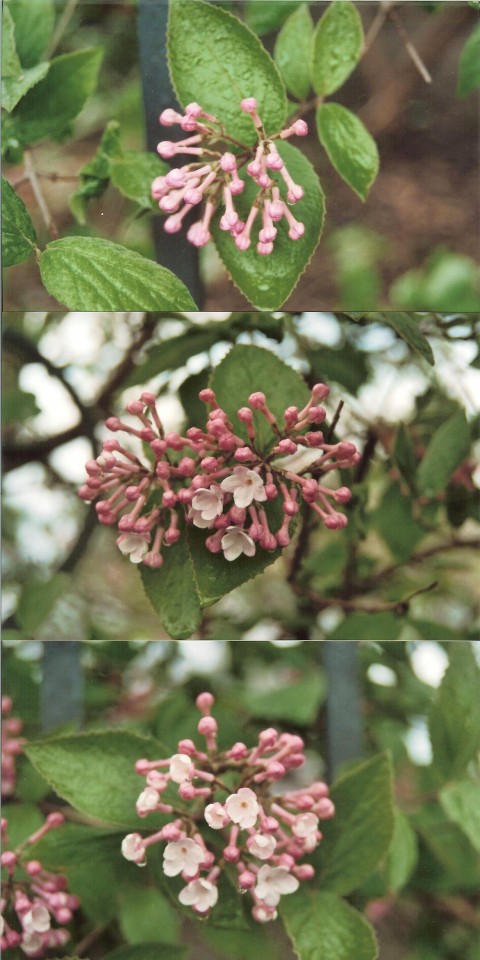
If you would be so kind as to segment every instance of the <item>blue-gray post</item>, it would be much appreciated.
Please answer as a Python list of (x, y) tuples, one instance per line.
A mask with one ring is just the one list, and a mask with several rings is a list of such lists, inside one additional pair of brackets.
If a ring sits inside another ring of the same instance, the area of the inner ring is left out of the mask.
[(81, 662), (81, 643), (74, 641), (45, 641), (43, 647), (43, 674), (41, 688), (41, 729), (48, 733), (60, 726), (73, 723), (78, 727), (82, 725), (84, 714), (84, 691), (83, 672)]
[(329, 779), (334, 780), (341, 766), (347, 761), (362, 757), (363, 739), (363, 725), (358, 657), (358, 641), (324, 641), (322, 645), (323, 662), (327, 677), (327, 754)]
[[(184, 137), (183, 131), (174, 126), (168, 129), (168, 136), (159, 124), (159, 114), (167, 107), (179, 108), (170, 80), (166, 58), (167, 42), (168, 0), (139, 0), (138, 11), (138, 29), (139, 55), (146, 125), (147, 145), (149, 150), (155, 151), (159, 141), (163, 139), (175, 140)], [(197, 305), (201, 308), (203, 299), (203, 293), (199, 275), (197, 249), (186, 240), (185, 230), (175, 234), (166, 234), (163, 228), (163, 216), (153, 217), (153, 230), (157, 262), (177, 275), (188, 288)], [(173, 165), (183, 165), (185, 158), (179, 157), (177, 163), (173, 158)]]

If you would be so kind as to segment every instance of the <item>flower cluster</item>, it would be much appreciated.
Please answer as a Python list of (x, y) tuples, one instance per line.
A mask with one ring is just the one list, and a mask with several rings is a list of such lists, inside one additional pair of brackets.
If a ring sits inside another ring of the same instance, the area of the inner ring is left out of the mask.
[[(169, 214), (163, 228), (169, 233), (175, 233), (181, 229), (185, 217), (192, 208), (205, 201), (202, 217), (190, 226), (187, 232), (188, 241), (200, 248), (211, 239), (210, 226), (213, 215), (221, 202), (225, 208), (219, 223), (220, 229), (230, 233), (238, 250), (243, 251), (250, 247), (253, 227), (258, 218), (261, 224), (256, 249), (261, 256), (273, 253), (278, 223), (285, 219), (290, 240), (297, 240), (305, 233), (305, 226), (293, 216), (289, 208), (304, 196), (303, 187), (294, 182), (277, 148), (275, 141), (293, 136), (305, 136), (308, 132), (307, 124), (300, 118), (276, 135), (267, 137), (253, 97), (241, 100), (241, 109), (251, 116), (257, 135), (257, 143), (252, 150), (229, 138), (219, 120), (196, 103), (188, 104), (183, 115), (172, 109), (165, 109), (160, 116), (160, 123), (166, 127), (177, 123), (189, 136), (177, 142), (166, 140), (159, 143), (157, 149), (162, 158), (169, 159), (181, 153), (198, 158), (155, 179), (152, 184), (152, 197), (159, 202), (160, 211)], [(244, 222), (235, 208), (234, 197), (244, 192), (245, 182), (239, 177), (239, 170), (246, 164), (246, 175), (257, 185), (258, 191)], [(237, 151), (217, 149), (220, 140)], [(286, 192), (286, 202), (281, 198), (280, 182)]]
[[(24, 855), (26, 849), (53, 829), (60, 827), (65, 822), (61, 812), (48, 815), (43, 826), (27, 838), (15, 851), (8, 848), (7, 831), (8, 821), (2, 818), (1, 825), (3, 848), (1, 864), (8, 877), (2, 885), (1, 910), (1, 950), (19, 948), (29, 957), (42, 957), (50, 950), (63, 947), (71, 937), (65, 926), (72, 920), (73, 912), (79, 907), (79, 898), (67, 892), (67, 877), (46, 870), (39, 860), (25, 860)], [(58, 925), (52, 928), (52, 919)]]
[[(154, 395), (144, 391), (138, 400), (128, 403), (127, 410), (137, 422), (134, 426), (115, 417), (107, 418), (106, 425), (111, 432), (123, 432), (142, 442), (150, 452), (146, 464), (116, 439), (105, 440), (101, 455), (85, 464), (88, 476), (78, 495), (86, 501), (98, 500), (96, 506), (99, 522), (118, 527), (117, 546), (134, 562), (157, 568), (163, 563), (162, 548), (169, 548), (180, 539), (180, 511), (184, 512), (188, 524), (213, 531), (205, 540), (206, 549), (231, 561), (243, 554), (252, 558), (258, 547), (270, 551), (286, 547), (290, 542), (292, 520), (299, 511), (301, 501), (305, 501), (329, 529), (341, 529), (347, 525), (347, 517), (335, 508), (350, 501), (351, 491), (343, 485), (336, 489), (320, 481), (331, 470), (352, 467), (361, 457), (352, 442), (328, 442), (319, 427), (326, 418), (326, 411), (320, 404), (328, 395), (330, 389), (323, 384), (316, 384), (304, 409), (288, 406), (279, 425), (262, 392), (251, 393), (247, 405), (237, 411), (238, 420), (245, 431), (245, 437), (238, 436), (226, 413), (219, 405), (213, 389), (202, 390), (198, 397), (210, 407), (206, 428), (190, 427), (184, 437), (175, 432), (165, 432), (158, 414)], [(265, 453), (256, 435), (261, 417), (266, 421), (272, 439), (270, 449)], [(266, 507), (275, 499), (282, 503), (280, 522), (273, 531)]]
[[(224, 870), (235, 876), (239, 893), (249, 892), (253, 902), (252, 915), (257, 922), (265, 922), (275, 919), (280, 898), (297, 890), (301, 882), (314, 877), (313, 865), (301, 861), (317, 847), (322, 838), (319, 821), (331, 818), (336, 813), (325, 783), (317, 782), (306, 788), (273, 793), (272, 786), (305, 762), (304, 745), (301, 737), (269, 728), (259, 734), (258, 743), (250, 749), (240, 741), (224, 752), (217, 749), (217, 722), (210, 714), (215, 698), (205, 691), (197, 697), (196, 704), (202, 714), (197, 730), (206, 739), (206, 750), (199, 749), (191, 739), (179, 741), (175, 755), (158, 761), (138, 760), (135, 771), (146, 778), (146, 785), (137, 800), (136, 809), (141, 818), (158, 811), (175, 817), (160, 830), (146, 837), (138, 833), (127, 834), (122, 843), (123, 856), (141, 866), (145, 864), (149, 846), (164, 842), (163, 871), (169, 877), (180, 876), (186, 885), (179, 892), (179, 901), (204, 917), (218, 901), (218, 880)], [(181, 809), (163, 795), (173, 785), (183, 803)], [(218, 834), (219, 841), (210, 833), (212, 850), (207, 845), (202, 832), (206, 827)]]
[(2, 724), (1, 739), (1, 792), (2, 798), (14, 797), (16, 786), (17, 775), (16, 770), (16, 757), (22, 753), (25, 740), (20, 736), (23, 726), (22, 722), (19, 718), (10, 716), (12, 709), (12, 701), (10, 697), (3, 695), (1, 703)]

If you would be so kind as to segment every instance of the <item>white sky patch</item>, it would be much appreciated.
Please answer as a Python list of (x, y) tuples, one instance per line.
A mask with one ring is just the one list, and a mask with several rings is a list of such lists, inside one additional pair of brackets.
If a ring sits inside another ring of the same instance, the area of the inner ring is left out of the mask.
[(413, 671), (419, 679), (433, 687), (438, 687), (448, 665), (448, 657), (444, 649), (436, 643), (432, 641), (421, 642), (410, 654)]
[(50, 454), (49, 460), (56, 471), (58, 471), (67, 482), (75, 484), (82, 485), (86, 481), (85, 463), (94, 456), (90, 442), (84, 437), (79, 437), (59, 447)]
[(339, 324), (334, 315), (330, 313), (312, 312), (306, 312), (299, 317), (297, 323), (298, 332), (302, 335), (330, 347), (338, 346), (341, 339), (341, 329)]
[(180, 682), (195, 674), (209, 676), (227, 669), (229, 656), (226, 644), (220, 641), (202, 641), (188, 640), (178, 642), (179, 654), (178, 658), (171, 666), (170, 671), (172, 678), (176, 682)]
[(412, 718), (412, 723), (411, 727), (404, 736), (404, 742), (410, 757), (412, 761), (418, 765), (425, 766), (431, 765), (432, 757), (432, 749), (426, 721), (423, 717)]
[(395, 672), (384, 664), (377, 663), (375, 664), (371, 664), (367, 671), (367, 675), (371, 682), (384, 687), (394, 687), (397, 683), (397, 678)]
[(29, 421), (29, 425), (36, 433), (46, 436), (57, 433), (74, 425), (79, 422), (79, 413), (75, 404), (65, 388), (57, 378), (50, 376), (43, 365), (39, 364), (25, 364), (20, 373), (19, 382), (21, 389), (35, 394), (37, 405), (41, 412)]
[(242, 636), (242, 641), (263, 642), (272, 642), (279, 641), (282, 631), (280, 624), (270, 619), (262, 619)]

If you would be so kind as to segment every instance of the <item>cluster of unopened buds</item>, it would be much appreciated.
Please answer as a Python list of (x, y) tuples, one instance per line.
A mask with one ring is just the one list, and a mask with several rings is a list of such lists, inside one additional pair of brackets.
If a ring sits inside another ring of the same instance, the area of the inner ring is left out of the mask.
[[(272, 254), (278, 225), (282, 219), (286, 221), (289, 239), (298, 240), (305, 232), (304, 224), (295, 219), (289, 207), (304, 197), (304, 188), (293, 180), (276, 146), (276, 141), (286, 139), (294, 135), (305, 136), (308, 132), (307, 124), (300, 118), (274, 136), (267, 136), (257, 110), (257, 101), (252, 97), (241, 101), (241, 109), (250, 115), (259, 139), (254, 148), (244, 147), (229, 138), (219, 120), (196, 103), (188, 104), (183, 115), (172, 109), (165, 109), (160, 116), (160, 123), (165, 126), (177, 124), (190, 136), (176, 142), (166, 140), (159, 143), (157, 149), (162, 158), (169, 159), (179, 154), (192, 155), (198, 159), (172, 170), (165, 176), (157, 177), (152, 184), (152, 197), (158, 201), (161, 212), (169, 214), (163, 228), (169, 233), (175, 233), (182, 228), (184, 218), (194, 207), (205, 201), (202, 217), (190, 226), (187, 232), (188, 241), (201, 248), (211, 239), (210, 224), (217, 209), (222, 202), (225, 209), (219, 223), (220, 229), (230, 233), (238, 249), (242, 252), (251, 246), (252, 229), (258, 217), (261, 223), (256, 250), (261, 255)], [(258, 191), (244, 221), (235, 208), (234, 198), (243, 192), (245, 183), (239, 175), (239, 170), (246, 165), (246, 175), (258, 186)], [(238, 152), (217, 148), (222, 140)], [(281, 187), (285, 196), (285, 201), (281, 194)]]
[[(79, 899), (68, 892), (66, 877), (46, 870), (38, 859), (26, 860), (26, 852), (30, 846), (44, 837), (48, 832), (61, 826), (65, 822), (62, 813), (56, 812), (48, 815), (44, 824), (24, 841), (16, 850), (8, 849), (7, 820), (2, 818), (1, 827), (3, 847), (1, 865), (7, 876), (2, 885), (1, 908), (1, 949), (6, 950), (20, 948), (23, 953), (30, 957), (44, 957), (51, 949), (62, 948), (71, 936), (65, 926), (72, 921), (74, 911), (79, 907)], [(52, 927), (52, 919), (56, 925)]]
[[(269, 408), (264, 394), (256, 391), (249, 396), (248, 405), (237, 410), (238, 419), (245, 431), (245, 437), (238, 436), (225, 411), (219, 406), (214, 391), (208, 388), (201, 391), (198, 397), (210, 407), (206, 428), (190, 427), (184, 437), (175, 432), (165, 432), (158, 414), (155, 396), (147, 392), (128, 404), (127, 410), (138, 422), (133, 426), (115, 417), (107, 418), (106, 425), (111, 432), (124, 432), (149, 447), (149, 457), (146, 464), (116, 439), (105, 440), (100, 456), (86, 464), (87, 482), (79, 489), (79, 496), (86, 501), (98, 500), (96, 507), (99, 521), (106, 525), (116, 525), (119, 531), (118, 548), (134, 562), (157, 568), (163, 564), (162, 547), (170, 547), (180, 539), (180, 511), (185, 512), (188, 524), (213, 531), (205, 540), (206, 549), (233, 561), (241, 555), (254, 556), (258, 546), (270, 552), (290, 544), (290, 527), (303, 499), (330, 530), (341, 529), (347, 525), (347, 517), (335, 508), (349, 502), (352, 493), (346, 486), (334, 488), (323, 484), (319, 478), (301, 476), (305, 469), (321, 478), (332, 470), (353, 467), (361, 457), (352, 442), (328, 442), (319, 427), (326, 418), (326, 410), (319, 404), (328, 396), (329, 388), (320, 383), (312, 388), (310, 400), (302, 410), (292, 405), (285, 409), (281, 426)], [(272, 435), (272, 445), (267, 454), (260, 449), (254, 415), (265, 418)], [(265, 507), (277, 498), (283, 501), (279, 528), (273, 531)]]
[[(207, 915), (218, 900), (218, 885), (222, 872), (227, 871), (233, 876), (239, 893), (249, 893), (253, 901), (252, 915), (257, 922), (275, 920), (281, 896), (295, 893), (302, 881), (310, 880), (315, 872), (312, 864), (300, 862), (316, 849), (322, 838), (318, 823), (333, 816), (335, 812), (326, 783), (316, 782), (305, 788), (274, 792), (274, 785), (305, 762), (304, 743), (299, 736), (269, 728), (261, 732), (254, 748), (237, 741), (229, 750), (219, 751), (217, 745), (217, 722), (210, 714), (215, 698), (206, 691), (197, 697), (196, 703), (202, 715), (197, 728), (206, 741), (206, 750), (199, 749), (191, 739), (180, 740), (174, 756), (154, 761), (143, 759), (136, 762), (136, 772), (146, 778), (146, 786), (137, 799), (136, 809), (140, 818), (157, 811), (174, 817), (170, 822), (148, 837), (135, 832), (124, 837), (122, 848), (123, 857), (142, 866), (146, 863), (147, 851), (153, 844), (164, 843), (163, 870), (168, 877), (180, 876), (186, 885), (179, 891), (179, 901), (201, 916)], [(203, 836), (207, 827), (218, 834), (218, 841), (209, 832), (211, 851)], [(177, 808), (172, 787), (177, 790), (182, 804)]]
[(23, 752), (25, 740), (20, 735), (23, 728), (22, 722), (19, 718), (11, 716), (12, 706), (12, 701), (10, 697), (3, 695), (1, 703), (2, 724), (1, 737), (1, 792), (2, 798), (8, 798), (15, 795), (17, 777), (16, 764), (16, 757)]

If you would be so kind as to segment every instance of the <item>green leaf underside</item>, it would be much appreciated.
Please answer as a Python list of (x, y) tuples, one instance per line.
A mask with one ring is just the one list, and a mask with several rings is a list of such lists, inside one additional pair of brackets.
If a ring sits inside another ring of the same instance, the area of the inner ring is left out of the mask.
[(475, 849), (480, 851), (480, 783), (469, 780), (465, 780), (449, 784), (440, 791), (440, 802), (449, 819), (459, 826), (468, 837)]
[(328, 889), (342, 895), (347, 895), (357, 888), (368, 878), (387, 851), (391, 842), (394, 825), (391, 764), (388, 755), (380, 754), (349, 771), (334, 784), (331, 790), (331, 797), (335, 805), (336, 813), (334, 818), (322, 824), (323, 841), (315, 855), (315, 861), (319, 869), (319, 883), (322, 889)]
[(422, 356), (427, 360), (429, 364), (434, 365), (435, 361), (433, 352), (429, 342), (419, 328), (419, 319), (407, 313), (390, 311), (382, 314), (383, 322), (387, 323), (414, 351)]
[(17, 76), (21, 71), (21, 65), (16, 48), (15, 37), (15, 27), (9, 7), (4, 4), (2, 10), (2, 78), (12, 78)]
[(111, 161), (122, 156), (122, 149), (120, 141), (120, 124), (116, 121), (109, 121), (106, 126), (96, 152), (87, 164), (83, 166), (79, 173), (81, 181), (80, 185), (69, 198), (69, 204), (71, 211), (80, 224), (85, 225), (86, 219), (87, 201), (93, 197), (100, 197), (108, 186), (111, 170)]
[(144, 208), (158, 209), (158, 203), (151, 197), (151, 183), (157, 177), (166, 174), (170, 168), (153, 153), (143, 153), (136, 151), (125, 151), (122, 157), (111, 161), (110, 170), (113, 185), (126, 197), (134, 201)]
[(53, 0), (10, 0), (9, 9), (15, 25), (15, 38), (18, 55), (24, 68), (29, 68), (34, 66), (41, 60), (45, 53), (52, 35), (55, 22), (55, 8)]
[(333, 894), (302, 889), (290, 896), (284, 896), (278, 909), (292, 943), (294, 951), (299, 960), (369, 960), (376, 960), (378, 953), (374, 932), (367, 920), (356, 910)]
[[(189, 639), (201, 622), (201, 607), (194, 572), (184, 528), (182, 523), (182, 535), (179, 542), (163, 550), (164, 563), (158, 570), (152, 569), (143, 564), (139, 565), (144, 588), (166, 631), (174, 640)], [(207, 552), (202, 542), (203, 553)]]
[[(324, 197), (318, 178), (311, 164), (297, 148), (286, 142), (278, 141), (277, 147), (294, 181), (304, 188), (305, 196), (291, 207), (294, 218), (305, 224), (305, 234), (299, 239), (294, 241), (289, 238), (285, 218), (277, 226), (278, 231), (272, 254), (264, 256), (257, 253), (256, 244), (261, 223), (259, 214), (252, 229), (252, 245), (245, 251), (238, 250), (229, 232), (220, 230), (218, 225), (219, 215), (215, 218), (212, 230), (214, 241), (220, 256), (232, 280), (256, 308), (263, 310), (277, 310), (285, 303), (308, 264), (320, 240), (325, 212)], [(244, 192), (235, 199), (235, 205), (242, 220), (245, 220), (258, 192), (257, 184), (242, 170), (242, 178), (246, 183)], [(286, 191), (281, 176), (273, 174), (280, 186), (282, 199), (286, 199)]]
[(317, 24), (313, 43), (312, 66), (312, 82), (315, 92), (319, 95), (328, 95), (337, 90), (351, 74), (360, 58), (363, 47), (363, 30), (361, 18), (353, 3), (336, 0), (328, 8)]
[(417, 471), (417, 475), (419, 491), (427, 496), (434, 496), (443, 491), (446, 485), (457, 468), (468, 455), (471, 443), (470, 429), (464, 411), (456, 413), (440, 426), (433, 436)]
[(395, 814), (395, 822), (392, 840), (388, 853), (386, 863), (386, 869), (387, 881), (389, 889), (397, 892), (405, 886), (414, 870), (418, 859), (418, 846), (415, 832), (405, 814), (397, 810)]
[(313, 23), (307, 4), (302, 4), (288, 19), (280, 31), (275, 46), (275, 60), (288, 90), (300, 100), (306, 99), (310, 89), (310, 66), (313, 35)]
[(322, 674), (318, 671), (313, 670), (308, 676), (297, 680), (290, 681), (287, 685), (278, 687), (267, 692), (254, 690), (246, 688), (242, 699), (245, 706), (251, 716), (268, 719), (270, 721), (279, 720), (296, 724), (307, 725), (314, 722), (318, 712), (319, 707), (325, 696), (325, 682)]
[(379, 159), (376, 143), (366, 128), (357, 116), (341, 105), (334, 103), (322, 104), (317, 110), (316, 117), (319, 138), (331, 162), (339, 174), (361, 199), (365, 201), (369, 191), (378, 173)]
[(67, 237), (48, 244), (40, 259), (40, 269), (43, 282), (49, 293), (68, 308), (74, 310), (111, 310), (195, 310), (196, 306), (184, 284), (170, 271), (139, 254), (107, 240), (85, 237)]
[[(151, 737), (142, 737), (126, 731), (117, 730), (78, 734), (29, 743), (25, 749), (27, 755), (37, 769), (61, 797), (82, 813), (110, 824), (141, 829), (143, 821), (136, 816), (135, 803), (141, 789), (141, 781), (134, 769), (135, 761), (141, 758), (156, 759), (167, 755), (161, 743)], [(158, 814), (148, 824), (154, 827), (160, 822)]]
[(28, 92), (12, 115), (12, 124), (11, 133), (24, 145), (28, 145), (47, 137), (53, 137), (61, 135), (69, 123), (79, 114), (87, 99), (95, 89), (103, 52), (100, 48), (92, 48), (61, 55), (51, 60), (48, 74)]
[(255, 34), (233, 15), (202, 0), (173, 0), (170, 7), (168, 34), (168, 54), (170, 74), (180, 103), (185, 107), (190, 102), (196, 101), (207, 111), (220, 119), (229, 134), (247, 144), (256, 142), (256, 133), (251, 118), (241, 110), (240, 104), (243, 98), (255, 97), (267, 134), (277, 133), (284, 123), (287, 108), (285, 90), (276, 66)]
[(436, 778), (444, 781), (463, 776), (471, 759), (477, 755), (480, 748), (480, 670), (470, 645), (466, 643), (451, 643), (449, 650), (450, 662), (429, 713), (429, 731), (433, 753), (433, 770)]
[(25, 94), (45, 77), (49, 70), (49, 63), (45, 62), (28, 69), (24, 69), (15, 77), (6, 77), (2, 78), (2, 107), (10, 112), (14, 109)]
[(26, 206), (6, 179), (2, 177), (2, 256), (4, 266), (12, 266), (29, 258), (35, 250), (36, 238), (35, 230)]
[(457, 86), (457, 96), (464, 97), (474, 91), (480, 84), (480, 25), (477, 25), (466, 42), (460, 57)]

